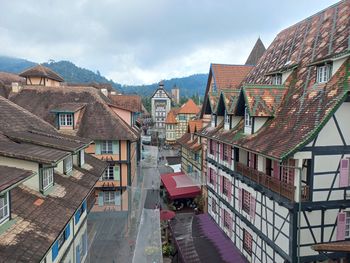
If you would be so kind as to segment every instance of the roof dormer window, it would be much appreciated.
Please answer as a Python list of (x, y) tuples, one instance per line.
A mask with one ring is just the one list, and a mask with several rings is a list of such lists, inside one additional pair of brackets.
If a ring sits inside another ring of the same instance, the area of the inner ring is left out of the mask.
[(59, 123), (60, 127), (63, 126), (67, 126), (72, 127), (73, 125), (73, 114), (69, 113), (60, 113), (59, 116)]
[(216, 116), (217, 115), (213, 114), (211, 116), (211, 126), (214, 127), (216, 126)]
[(8, 221), (10, 213), (9, 196), (9, 192), (7, 192), (3, 195), (0, 195), (0, 225), (7, 221)]
[(326, 83), (330, 79), (332, 67), (331, 64), (323, 64), (318, 66), (317, 67), (317, 75), (316, 79), (317, 83)]
[(272, 76), (272, 85), (281, 85), (282, 83), (282, 74), (276, 74)]
[(53, 184), (53, 177), (54, 169), (51, 167), (47, 167), (49, 168), (40, 168), (41, 180), (41, 189), (43, 192), (49, 189)]
[(247, 127), (251, 127), (252, 125), (252, 119), (250, 115), (247, 107), (245, 107), (245, 126)]
[(72, 156), (70, 156), (68, 157), (63, 160), (64, 170), (64, 174), (66, 174), (66, 175), (71, 173), (73, 169), (73, 160)]
[(229, 130), (230, 128), (230, 114), (229, 116), (225, 110), (224, 121), (224, 128), (225, 130)]

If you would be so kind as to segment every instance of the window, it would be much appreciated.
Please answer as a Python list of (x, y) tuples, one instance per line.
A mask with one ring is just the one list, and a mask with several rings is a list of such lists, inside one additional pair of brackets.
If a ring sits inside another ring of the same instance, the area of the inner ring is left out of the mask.
[(243, 248), (250, 256), (252, 253), (252, 236), (245, 228), (243, 231)]
[(216, 206), (216, 202), (214, 198), (212, 198), (212, 212), (216, 214), (217, 212)]
[(230, 121), (230, 114), (229, 116), (225, 110), (225, 113), (224, 120), (225, 126), (229, 127)]
[(111, 191), (105, 191), (104, 193), (103, 191), (104, 199), (104, 204), (107, 205), (114, 205), (115, 203), (115, 192)]
[(230, 214), (225, 210), (224, 211), (224, 216), (223, 214), (224, 218), (224, 227), (228, 229), (230, 229), (230, 220), (231, 222), (230, 218)]
[(73, 169), (73, 165), (72, 156), (70, 156), (66, 158), (63, 161), (64, 168), (64, 172), (65, 174), (69, 174), (72, 170)]
[(8, 192), (1, 196), (0, 197), (0, 224), (7, 220), (9, 217), (9, 203)]
[(199, 162), (199, 153), (195, 153), (194, 156), (195, 161), (198, 162)]
[(223, 144), (223, 159), (224, 161), (228, 161), (229, 159), (229, 147), (231, 147), (225, 144)]
[(245, 107), (245, 126), (247, 127), (251, 127), (252, 125), (252, 118), (251, 118), (247, 107)]
[(114, 167), (113, 165), (109, 165), (105, 171), (105, 173), (103, 179), (106, 180), (114, 180)]
[(282, 83), (282, 74), (276, 74), (272, 76), (272, 85), (281, 85)]
[(215, 125), (216, 117), (213, 113), (211, 116), (211, 126), (214, 127)]
[(53, 185), (53, 175), (54, 169), (52, 168), (41, 168), (42, 178), (42, 190), (46, 190)]
[(209, 141), (210, 145), (209, 149), (210, 147), (210, 154), (213, 155), (214, 153), (214, 144), (213, 140), (211, 140)]
[(331, 65), (329, 64), (325, 64), (323, 65), (317, 66), (317, 83), (323, 83), (327, 82), (330, 78), (331, 72)]
[(73, 126), (73, 114), (59, 114), (59, 125), (62, 126)]
[(249, 214), (250, 213), (250, 209), (251, 195), (249, 192), (243, 189), (242, 190), (242, 199), (243, 197), (242, 203), (242, 207), (243, 211), (244, 211)]
[(225, 196), (229, 196), (230, 192), (229, 194), (230, 190), (230, 180), (226, 179), (228, 178), (223, 177), (223, 193)]
[(345, 238), (350, 238), (350, 211), (346, 211), (345, 213), (346, 213), (345, 230)]
[(101, 153), (104, 154), (112, 154), (113, 152), (112, 145), (112, 141), (108, 140), (106, 141), (101, 141)]
[(66, 231), (65, 231), (62, 233), (61, 234), (58, 239), (58, 249), (60, 249), (63, 245), (65, 241), (67, 238)]
[(209, 180), (210, 184), (214, 185), (214, 180), (213, 169), (211, 168), (209, 168)]

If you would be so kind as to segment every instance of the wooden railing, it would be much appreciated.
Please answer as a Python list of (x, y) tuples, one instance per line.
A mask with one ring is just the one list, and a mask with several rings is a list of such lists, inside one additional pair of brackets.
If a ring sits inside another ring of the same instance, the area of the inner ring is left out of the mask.
[[(292, 201), (295, 201), (295, 194), (296, 186), (283, 182), (276, 178), (269, 176), (264, 173), (247, 166), (241, 163), (236, 163), (236, 171), (241, 174), (249, 178), (259, 184), (267, 188)], [(302, 201), (305, 201), (309, 199), (309, 188), (306, 184), (302, 188)]]

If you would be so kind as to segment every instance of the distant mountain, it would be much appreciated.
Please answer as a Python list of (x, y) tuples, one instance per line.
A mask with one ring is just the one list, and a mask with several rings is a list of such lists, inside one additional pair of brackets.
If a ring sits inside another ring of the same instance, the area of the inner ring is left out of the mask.
[[(89, 83), (93, 82), (100, 83), (109, 83), (117, 90), (127, 94), (137, 94), (143, 96), (150, 96), (158, 86), (157, 83), (146, 85), (121, 85), (110, 80), (103, 76), (97, 71), (96, 73), (90, 70), (76, 66), (75, 64), (69, 61), (51, 61), (43, 64), (56, 72), (64, 78), (66, 82), (83, 83)], [(179, 78), (175, 78), (168, 80), (164, 80), (165, 89), (169, 91), (175, 84), (180, 90), (180, 96), (185, 96), (189, 97), (197, 94), (201, 96), (204, 95), (208, 74), (196, 74), (187, 77)], [(0, 71), (15, 73), (19, 73), (28, 68), (38, 64), (24, 59), (2, 56), (0, 56)]]

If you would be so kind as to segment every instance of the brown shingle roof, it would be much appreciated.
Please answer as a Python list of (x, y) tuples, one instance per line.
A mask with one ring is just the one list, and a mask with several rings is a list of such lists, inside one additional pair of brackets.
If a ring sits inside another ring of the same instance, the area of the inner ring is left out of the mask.
[(69, 112), (74, 113), (80, 110), (87, 105), (85, 104), (87, 103), (77, 103), (71, 102), (73, 103), (64, 103), (57, 105), (58, 106), (50, 111), (55, 112)]
[(63, 82), (64, 80), (61, 76), (52, 70), (42, 65), (37, 65), (26, 70), (19, 74), (19, 76), (27, 78), (30, 77), (43, 77), (55, 80), (59, 82)]
[(117, 107), (123, 109), (133, 112), (142, 112), (142, 107), (141, 96), (135, 95), (109, 95), (110, 100), (111, 98), (112, 104), (112, 105)]
[(21, 169), (0, 165), (0, 192), (1, 192), (11, 187), (24, 180), (33, 175), (33, 173), (34, 172)]
[[(349, 89), (349, 69), (350, 63), (348, 59), (326, 84), (316, 84), (316, 67), (309, 64), (327, 57), (338, 57), (349, 53), (349, 35), (350, 21), (348, 17), (350, 10), (350, 1), (346, 0), (336, 4), (280, 32), (264, 54), (255, 68), (250, 72), (245, 80), (244, 85), (249, 84), (270, 85), (272, 77), (265, 74), (282, 69), (286, 64), (298, 65), (284, 84), (286, 93), (279, 107), (275, 112), (275, 117), (269, 121), (254, 135), (245, 135), (237, 130), (237, 136), (220, 135), (220, 132), (215, 135), (218, 140), (228, 141), (240, 147), (277, 159), (285, 159), (313, 139), (345, 98)], [(211, 134), (206, 129), (205, 134)]]
[(85, 138), (93, 140), (137, 140), (138, 134), (110, 108), (107, 101), (102, 97), (100, 92), (94, 88), (88, 87), (77, 87), (71, 88), (63, 86), (56, 87), (24, 86), (22, 90), (18, 93), (10, 96), (10, 100), (23, 107), (54, 126), (55, 122), (55, 114), (50, 111), (63, 103), (82, 103), (86, 104), (82, 111), (80, 119), (76, 129), (76, 135)]
[(181, 106), (178, 111), (178, 114), (197, 114), (200, 110), (198, 106), (196, 105), (192, 99), (189, 99), (186, 103)]
[(259, 37), (254, 46), (245, 64), (246, 65), (256, 65), (266, 50), (266, 49), (260, 38), (261, 37)]
[(25, 83), (25, 79), (16, 74), (5, 72), (0, 72), (0, 82), (6, 85), (10, 85), (14, 82), (20, 83), (23, 84)]
[(171, 110), (170, 110), (165, 120), (165, 124), (176, 124), (177, 122), (175, 116), (176, 118), (176, 114), (178, 110), (177, 109), (173, 109)]

